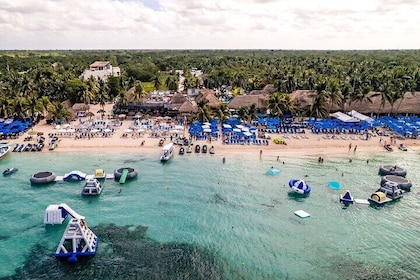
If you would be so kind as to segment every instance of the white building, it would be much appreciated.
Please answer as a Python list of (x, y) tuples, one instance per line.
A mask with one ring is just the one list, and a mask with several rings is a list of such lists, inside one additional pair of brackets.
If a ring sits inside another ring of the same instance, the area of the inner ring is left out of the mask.
[(92, 76), (97, 79), (99, 80), (100, 79), (104, 81), (107, 81), (108, 76), (119, 76), (121, 75), (120, 68), (118, 67), (113, 67), (109, 61), (95, 61), (95, 62), (91, 64), (89, 69), (84, 71), (81, 76), (86, 80), (87, 79)]

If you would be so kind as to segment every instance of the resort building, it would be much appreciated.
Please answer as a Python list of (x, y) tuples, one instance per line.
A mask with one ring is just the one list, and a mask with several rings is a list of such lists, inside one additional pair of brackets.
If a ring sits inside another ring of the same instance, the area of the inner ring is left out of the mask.
[(121, 75), (121, 72), (119, 67), (113, 67), (109, 61), (96, 61), (90, 65), (90, 68), (84, 71), (81, 76), (85, 80), (90, 78), (91, 76), (99, 80), (107, 81), (108, 77), (112, 75), (113, 76), (117, 76), (117, 77)]

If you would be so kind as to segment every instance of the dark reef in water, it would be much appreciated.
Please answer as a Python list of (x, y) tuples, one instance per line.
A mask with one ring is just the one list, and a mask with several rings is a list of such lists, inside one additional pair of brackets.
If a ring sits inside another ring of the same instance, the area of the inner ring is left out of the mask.
[[(64, 260), (59, 260), (54, 257), (52, 251), (39, 243), (32, 250), (29, 257), (21, 268), (17, 269), (14, 276), (2, 278), (3, 279), (67, 279), (71, 280), (80, 279), (230, 279), (225, 273), (226, 264), (208, 252), (193, 245), (172, 243), (166, 244), (161, 244), (145, 236), (147, 228), (139, 226), (135, 228), (129, 226), (119, 227), (112, 225), (101, 225), (91, 228), (100, 239), (96, 256), (89, 258), (80, 258), (76, 264), (71, 264)], [(238, 271), (230, 271), (229, 275), (238, 275), (238, 278), (243, 278)]]

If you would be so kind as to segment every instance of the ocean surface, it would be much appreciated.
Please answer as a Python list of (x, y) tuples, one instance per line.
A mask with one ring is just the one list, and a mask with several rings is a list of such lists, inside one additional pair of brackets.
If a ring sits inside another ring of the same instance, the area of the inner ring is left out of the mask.
[[(20, 170), (8, 177), (0, 176), (0, 279), (261, 279), (420, 279), (420, 177), (419, 154), (415, 151), (372, 154), (359, 153), (324, 157), (324, 163), (318, 163), (318, 156), (283, 156), (279, 153), (264, 151), (261, 161), (258, 154), (251, 153), (222, 155), (196, 154), (175, 155), (169, 162), (162, 164), (159, 160), (160, 155), (149, 152), (145, 154), (140, 149), (127, 153), (106, 153), (95, 151), (89, 153), (37, 152), (11, 153), (0, 161), (0, 171), (13, 166)], [(87, 225), (101, 238), (96, 256), (73, 265), (55, 259), (53, 255), (66, 225), (43, 225), (44, 211), (49, 204), (65, 203), (78, 213), (85, 216)], [(413, 187), (401, 200), (378, 208), (357, 204), (345, 208), (339, 201), (340, 190), (328, 188), (328, 181), (338, 181), (344, 189), (349, 189), (354, 197), (366, 199), (378, 188), (380, 182), (379, 165), (396, 164), (408, 170), (407, 178), (412, 180)], [(100, 197), (90, 198), (80, 196), (83, 182), (56, 182), (41, 186), (31, 185), (29, 179), (34, 172), (51, 171), (61, 176), (74, 169), (93, 174), (95, 169), (103, 168), (108, 174), (121, 167), (134, 167), (139, 173), (138, 177), (121, 185), (113, 180), (103, 180), (104, 189)], [(313, 188), (309, 197), (300, 197), (289, 191), (288, 182), (294, 178), (302, 178)], [(312, 215), (304, 219), (297, 217), (294, 212), (301, 209)], [(264, 174), (272, 167), (282, 170), (277, 176)], [(224, 155), (227, 163), (221, 163)]]

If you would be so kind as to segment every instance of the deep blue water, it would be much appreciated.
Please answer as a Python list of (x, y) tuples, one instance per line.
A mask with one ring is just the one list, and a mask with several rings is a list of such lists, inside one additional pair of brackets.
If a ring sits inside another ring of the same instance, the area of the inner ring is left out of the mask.
[[(114, 269), (110, 263), (119, 266), (139, 256), (143, 256), (137, 263), (156, 258), (148, 273), (158, 279), (164, 275), (172, 279), (200, 278), (197, 273), (186, 277), (184, 266), (200, 272), (214, 270), (202, 278), (231, 279), (420, 279), (420, 189), (419, 154), (415, 152), (370, 154), (356, 154), (350, 164), (347, 156), (324, 157), (324, 163), (319, 164), (315, 156), (280, 156), (280, 162), (276, 161), (277, 154), (265, 152), (262, 160), (252, 153), (226, 155), (226, 164), (221, 163), (223, 155), (195, 154), (177, 155), (168, 163), (162, 165), (157, 154), (133, 151), (132, 153), (12, 153), (0, 161), (1, 170), (15, 165), (20, 170), (9, 177), (0, 177), (0, 277), (14, 276), (20, 279), (32, 274), (47, 275), (46, 266), (65, 275), (73, 270), (52, 257), (66, 225), (47, 226), (43, 224), (44, 209), (50, 204), (66, 203), (78, 213), (85, 216), (88, 226), (103, 234), (95, 259), (78, 267), (80, 279), (85, 277), (84, 270), (114, 279), (118, 277), (111, 273)], [(344, 209), (338, 200), (341, 191), (328, 188), (328, 181), (338, 181), (342, 187), (351, 191), (354, 197), (367, 199), (379, 185), (378, 167), (383, 164), (397, 164), (409, 170), (407, 177), (413, 181), (413, 188), (401, 200), (378, 209), (365, 205), (353, 205)], [(112, 180), (105, 180), (103, 193), (97, 198), (80, 197), (82, 182), (58, 182), (43, 186), (32, 186), (29, 181), (31, 174), (42, 171), (52, 171), (61, 176), (72, 170), (80, 170), (91, 175), (97, 167), (111, 173), (118, 167), (131, 166), (139, 171), (139, 177), (122, 185)], [(304, 178), (312, 188), (311, 194), (304, 198), (291, 194), (287, 184), (291, 178)], [(135, 279), (143, 274), (129, 266), (124, 266), (120, 279)], [(299, 208), (311, 214), (310, 218), (302, 219), (293, 214)], [(272, 166), (282, 171), (273, 176), (264, 174)], [(173, 257), (177, 250), (183, 250), (182, 261)], [(141, 234), (128, 235), (137, 227), (141, 227)], [(170, 250), (165, 254), (157, 254), (162, 248)], [(39, 262), (37, 267), (33, 265), (34, 258)], [(102, 269), (99, 262), (108, 264)], [(106, 227), (112, 224), (118, 229)]]

